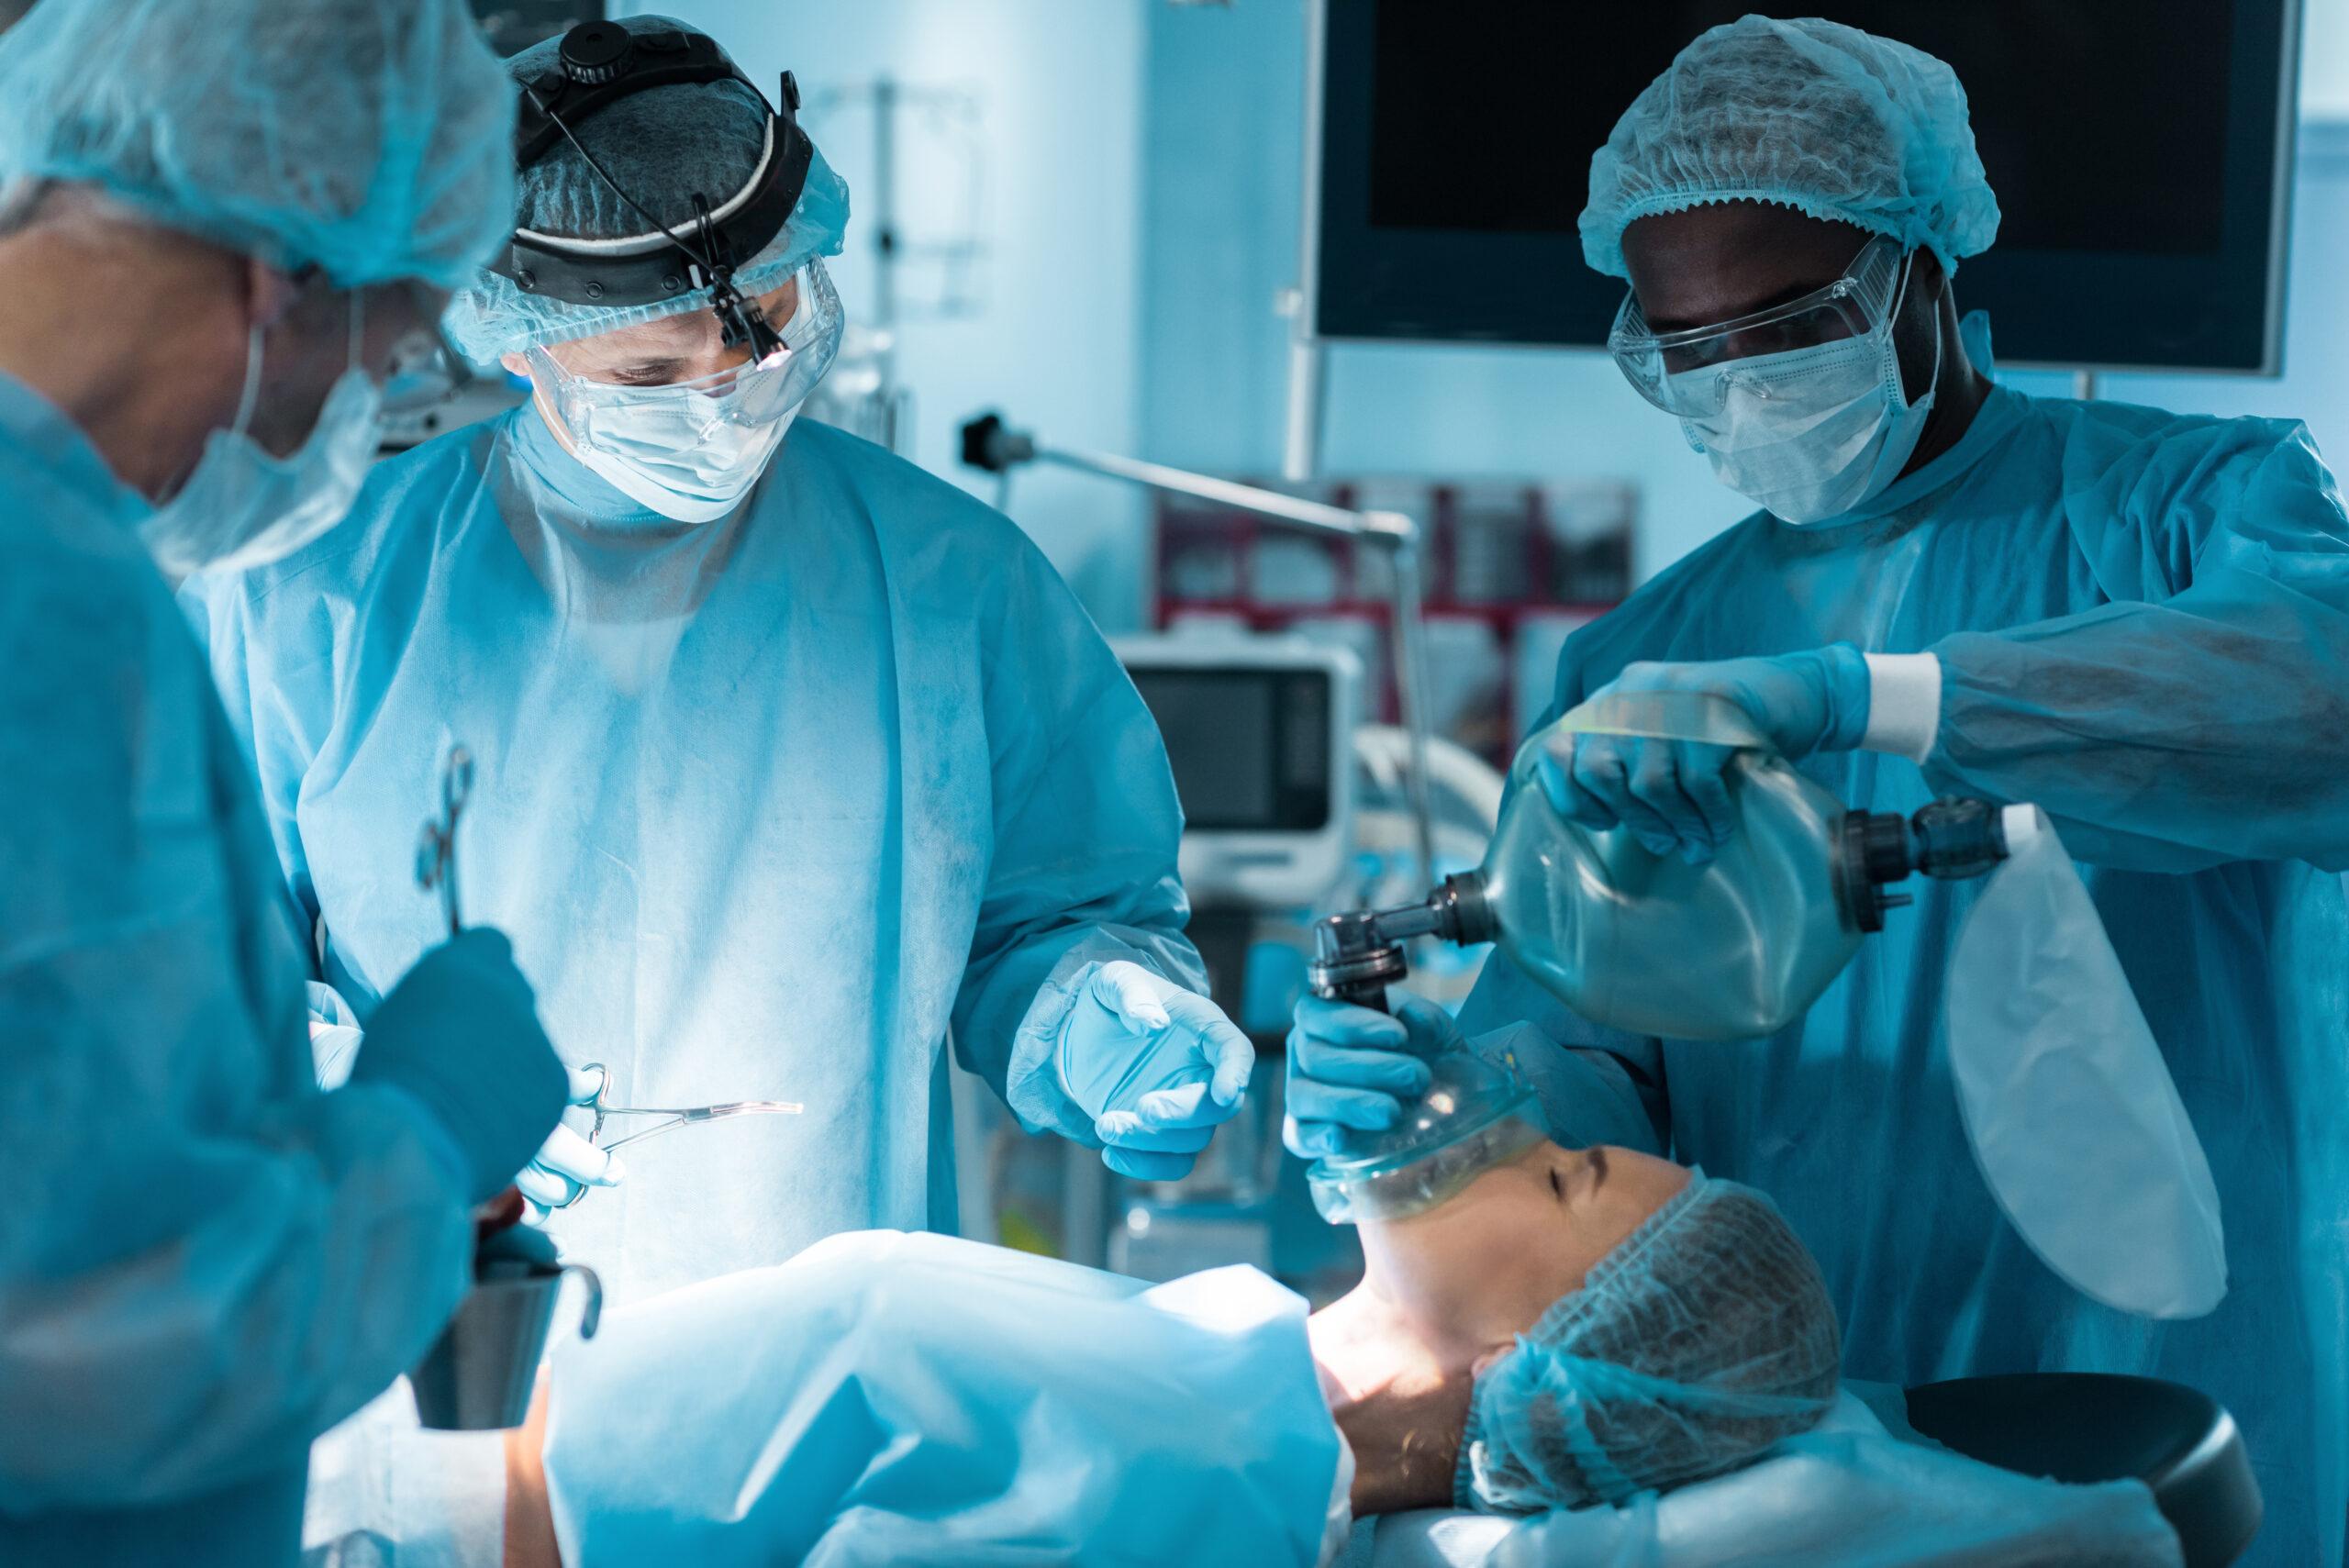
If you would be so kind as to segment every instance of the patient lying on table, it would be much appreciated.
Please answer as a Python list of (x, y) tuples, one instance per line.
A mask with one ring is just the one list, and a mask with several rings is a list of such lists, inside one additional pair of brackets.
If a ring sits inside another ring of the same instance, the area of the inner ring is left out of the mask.
[(837, 1237), (786, 1264), (712, 1281), (608, 1317), (602, 1334), (557, 1356), (531, 1426), (508, 1437), (508, 1568), (643, 1562), (1328, 1562), (1351, 1516), (1450, 1504), (1517, 1513), (1609, 1502), (1731, 1471), (1819, 1420), (1835, 1397), (1839, 1344), (1833, 1312), (1812, 1261), (1765, 1196), (1629, 1150), (1571, 1151), (1543, 1140), (1419, 1215), (1361, 1223), (1366, 1271), (1360, 1287), (1308, 1319), (1298, 1298), (1246, 1267), (1219, 1270), (1157, 1286), (971, 1242), (888, 1232)]

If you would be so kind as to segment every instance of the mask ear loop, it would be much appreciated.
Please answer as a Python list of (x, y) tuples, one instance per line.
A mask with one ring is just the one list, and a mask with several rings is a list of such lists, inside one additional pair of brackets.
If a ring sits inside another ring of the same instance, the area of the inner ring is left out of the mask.
[[(1887, 337), (1896, 391), (1898, 395), (1900, 408), (1905, 412), (1936, 391), (1945, 347), (1940, 297), (1936, 297), (1932, 310), (1935, 346), (1932, 367), (1923, 390), (1914, 398), (1909, 396), (1902, 375), (1897, 341), (1892, 340), (1897, 329), (1898, 312), (1905, 305), (1907, 291), (1913, 275), (1915, 250), (1911, 249), (1906, 259), (1899, 290), (1888, 317), (1892, 326)], [(1944, 272), (1942, 288), (1947, 290), (1950, 282)]]
[[(1924, 392), (1920, 394), (1920, 398), (1932, 395), (1937, 391), (1940, 373), (1943, 366), (1945, 346), (1945, 334), (1941, 302), (1937, 297), (1933, 306), (1932, 318), (1934, 325), (1935, 350), (1932, 369)], [(1948, 287), (1945, 278), (1943, 287)]]
[(249, 328), (247, 366), (239, 405), (229, 428), (232, 435), (241, 437), (248, 435), (250, 421), (257, 409), (264, 356), (263, 340), (264, 328), (256, 322)]
[[(265, 328), (257, 323), (249, 329), (247, 366), (243, 390), (229, 430), (237, 436), (246, 436), (258, 405), (263, 366)], [(360, 368), (363, 362), (364, 316), (363, 289), (349, 290), (350, 310), (347, 342), (346, 369)], [(287, 275), (290, 281), (302, 287), (319, 272), (314, 263)]]

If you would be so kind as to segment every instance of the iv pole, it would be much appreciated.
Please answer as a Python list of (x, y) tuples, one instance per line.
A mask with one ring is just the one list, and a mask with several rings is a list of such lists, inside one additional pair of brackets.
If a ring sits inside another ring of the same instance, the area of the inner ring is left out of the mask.
[(1043, 446), (1031, 434), (1013, 429), (993, 412), (963, 426), (962, 460), (966, 464), (1006, 478), (1015, 466), (1041, 462), (1158, 492), (1201, 499), (1310, 533), (1360, 540), (1386, 550), (1392, 564), (1394, 635), (1389, 651), (1400, 716), (1408, 739), (1407, 797), (1422, 870), (1435, 875), (1428, 764), (1429, 730), (1419, 525), (1401, 512), (1344, 508), (1121, 456)]

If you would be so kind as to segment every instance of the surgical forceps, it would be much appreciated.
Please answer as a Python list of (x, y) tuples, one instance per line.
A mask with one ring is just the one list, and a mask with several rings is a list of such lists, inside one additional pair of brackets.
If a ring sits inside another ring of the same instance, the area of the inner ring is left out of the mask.
[[(587, 1138), (607, 1152), (679, 1127), (729, 1118), (741, 1115), (801, 1114), (804, 1108), (802, 1103), (774, 1100), (754, 1100), (687, 1107), (633, 1107), (610, 1106), (605, 1101), (609, 1084), (609, 1073), (601, 1062), (588, 1062), (582, 1070), (601, 1073), (605, 1081), (588, 1105), (595, 1118)], [(625, 1117), (656, 1117), (667, 1118), (607, 1143), (598, 1142), (607, 1118)]]
[(452, 745), (444, 762), (441, 783), (441, 816), (425, 821), (417, 855), (417, 878), (420, 888), (429, 893), (439, 890), (451, 938), (462, 931), (454, 838), (459, 821), (468, 801), (473, 779), (473, 762), (467, 747)]

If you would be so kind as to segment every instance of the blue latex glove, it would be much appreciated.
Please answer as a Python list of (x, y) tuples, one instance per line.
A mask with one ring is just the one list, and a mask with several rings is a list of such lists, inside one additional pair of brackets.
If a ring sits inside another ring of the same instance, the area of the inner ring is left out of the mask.
[[(1536, 771), (1546, 795), (1564, 817), (1598, 831), (1625, 824), (1651, 854), (1677, 853), (1694, 865), (1708, 862), (1733, 830), (1734, 821), (1723, 773), (1734, 749), (1700, 742), (1592, 735), (1560, 737), (1549, 754), (1537, 759)], [(1864, 656), (1853, 644), (1842, 643), (1793, 654), (1693, 663), (1634, 662), (1592, 697), (1661, 691), (1717, 694), (1738, 704), (1782, 756), (1794, 760), (1816, 751), (1856, 749), (1865, 736), (1870, 709), (1870, 676)]]
[(1186, 1175), (1219, 1125), (1235, 1114), (1249, 1082), (1255, 1053), (1246, 1036), (1212, 1003), (1127, 960), (1101, 963), (1083, 983), (1081, 995), (1062, 1025), (1053, 1061), (1064, 1092), (1095, 1120), (1106, 1164), (1136, 1180), (1172, 1181)]
[(1308, 1159), (1334, 1152), (1350, 1130), (1376, 1131), (1392, 1126), (1431, 1082), (1428, 1058), (1465, 1047), (1464, 1035), (1451, 1015), (1433, 1003), (1400, 991), (1389, 992), (1394, 1015), (1308, 995), (1299, 1001), (1287, 1041), (1286, 1103), (1283, 1139), (1292, 1152)]
[[(569, 1125), (559, 1123), (528, 1166), (513, 1182), (525, 1199), (525, 1222), (541, 1225), (552, 1210), (576, 1201), (588, 1188), (616, 1186), (626, 1176), (623, 1164)], [(569, 1068), (568, 1105), (574, 1107), (592, 1105), (607, 1082), (600, 1067)]]
[(540, 1024), (531, 986), (514, 964), (508, 940), (496, 930), (474, 927), (427, 953), (393, 988), (371, 1018), (351, 1080), (389, 1084), (409, 1093), (435, 1117), (467, 1166), (468, 1200), (482, 1203), (506, 1187), (559, 1119), (565, 1092), (566, 1073)]

